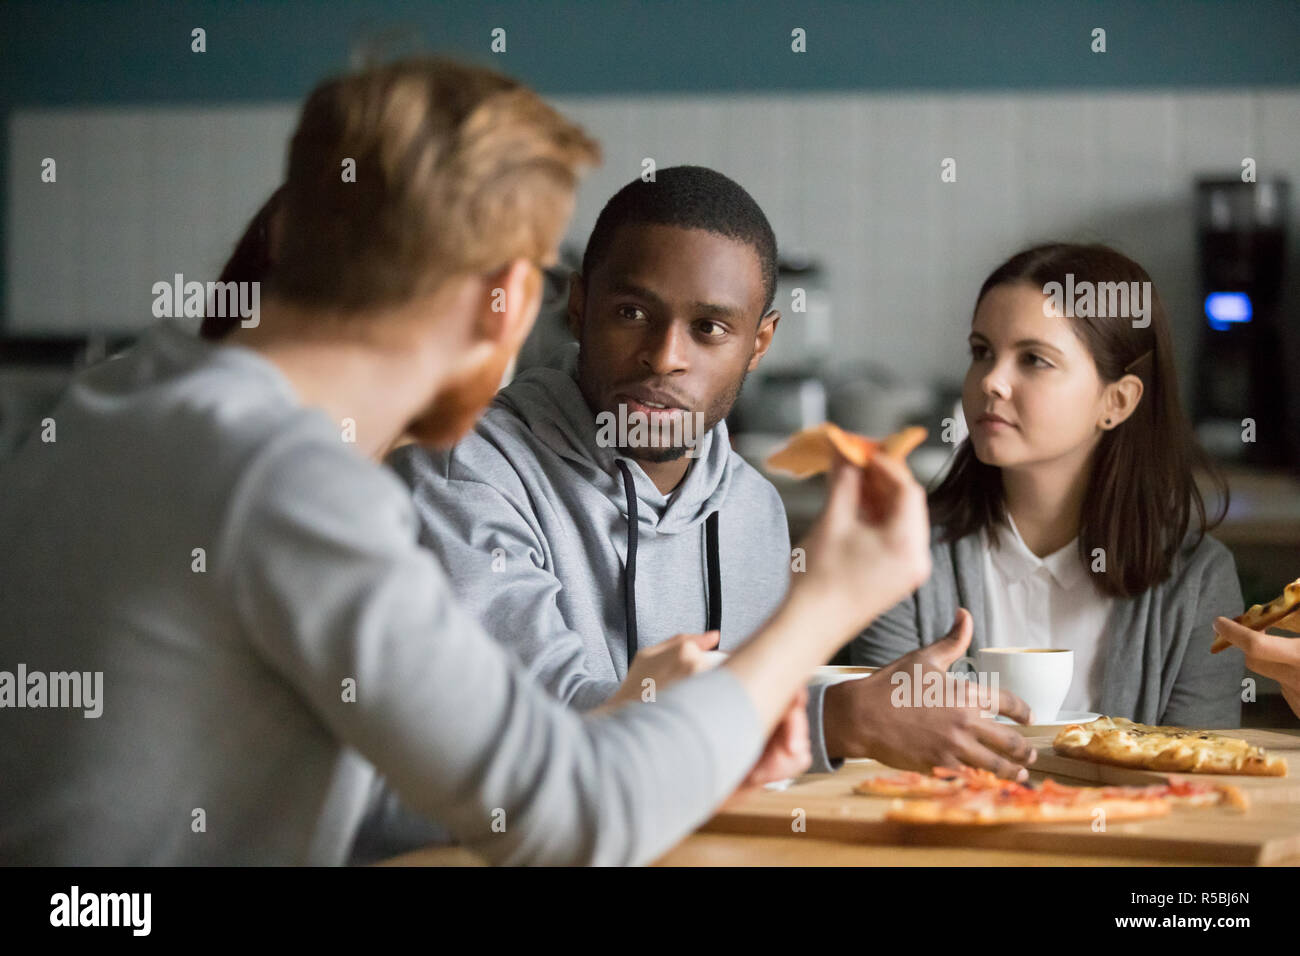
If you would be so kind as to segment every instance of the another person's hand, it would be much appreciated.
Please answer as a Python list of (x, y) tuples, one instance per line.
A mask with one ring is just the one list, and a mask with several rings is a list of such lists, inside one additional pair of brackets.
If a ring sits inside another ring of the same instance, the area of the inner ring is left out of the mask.
[(656, 694), (673, 682), (697, 673), (710, 665), (706, 652), (717, 647), (721, 633), (717, 631), (709, 631), (701, 634), (680, 634), (657, 645), (637, 652), (627, 675), (617, 691), (608, 699), (603, 707), (614, 707), (627, 703), (642, 700), (646, 689), (645, 680), (654, 681), (651, 686)]
[(1275, 680), (1280, 684), (1284, 698), (1296, 715), (1300, 717), (1300, 639), (1271, 635), (1248, 628), (1229, 619), (1221, 617), (1214, 621), (1215, 633), (1244, 652), (1246, 666), (1250, 670)]
[(930, 574), (930, 550), (928, 516), (924, 492), (904, 464), (879, 454), (864, 468), (856, 468), (839, 457), (830, 478), (830, 491), (825, 509), (802, 544), (806, 558), (806, 570), (792, 574), (791, 592), (813, 595), (822, 608), (821, 616), (852, 633), (917, 589)]
[[(1002, 689), (996, 701), (978, 699), (978, 685), (973, 679), (963, 689), (963, 707), (944, 699), (945, 706), (915, 706), (910, 687), (904, 696), (907, 706), (896, 706), (894, 674), (906, 674), (908, 683), (934, 670), (946, 675), (948, 668), (966, 652), (973, 632), (970, 612), (960, 608), (953, 628), (944, 638), (904, 656), (866, 678), (828, 686), (824, 696), (823, 723), (828, 752), (834, 757), (873, 758), (898, 769), (928, 772), (936, 767), (958, 768), (963, 765), (988, 770), (1006, 779), (1027, 779), (1027, 768), (1036, 758), (1036, 753), (1019, 731), (983, 715), (994, 711), (1021, 723), (1029, 723), (1030, 710), (1020, 698)], [(953, 678), (944, 677), (944, 688), (951, 687)]]
[(812, 762), (806, 709), (808, 697), (806, 689), (801, 689), (767, 741), (763, 752), (736, 792), (738, 796), (769, 783), (798, 776), (808, 769)]

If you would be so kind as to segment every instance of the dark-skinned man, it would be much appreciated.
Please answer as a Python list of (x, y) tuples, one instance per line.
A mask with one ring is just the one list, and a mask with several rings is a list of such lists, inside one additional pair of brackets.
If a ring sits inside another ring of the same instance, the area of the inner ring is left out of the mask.
[[(423, 542), (439, 554), (461, 599), (553, 694), (580, 709), (653, 697), (653, 688), (703, 668), (709, 647), (732, 651), (778, 607), (790, 581), (790, 545), (784, 508), (774, 487), (731, 450), (724, 418), (771, 344), (781, 315), (772, 309), (776, 277), (776, 238), (762, 210), (743, 188), (715, 170), (686, 165), (658, 170), (654, 181), (633, 180), (607, 203), (592, 230), (580, 273), (572, 277), (567, 319), (577, 341), (548, 367), (528, 370), (500, 393), (473, 433), (449, 452), (405, 446), (388, 459), (413, 489)], [(975, 706), (903, 713), (891, 706), (888, 680), (859, 682), (835, 690), (840, 726), (822, 728), (824, 686), (811, 688), (807, 708), (813, 771), (833, 768), (825, 740), (917, 769), (953, 763), (957, 753), (1011, 777), (1031, 755), (1019, 734), (1005, 727), (1003, 753), (967, 745)], [(969, 643), (969, 628), (897, 662), (946, 668)], [(1001, 711), (1023, 717), (1020, 701), (1006, 700)]]

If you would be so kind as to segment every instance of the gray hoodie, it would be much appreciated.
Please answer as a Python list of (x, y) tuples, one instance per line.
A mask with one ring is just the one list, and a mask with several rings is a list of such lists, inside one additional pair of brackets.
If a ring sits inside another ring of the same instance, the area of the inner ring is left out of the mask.
[[(0, 860), (13, 865), (328, 864), (346, 860), (368, 814), (378, 771), (416, 814), (440, 821), (465, 844), (492, 861), (520, 863), (640, 863), (656, 858), (709, 816), (760, 754), (762, 725), (745, 689), (725, 668), (667, 687), (654, 703), (584, 719), (549, 695), (460, 607), (431, 553), (416, 543), (416, 521), (406, 486), (359, 454), (322, 410), (303, 407), (278, 367), (239, 345), (212, 347), (168, 323), (151, 330), (129, 353), (80, 373), (51, 413), (58, 431), (29, 441), (0, 466)], [(14, 671), (36, 678), (16, 705)]]
[[(710, 620), (710, 597), (720, 608), (721, 650), (733, 650), (764, 624), (784, 596), (789, 580), (790, 545), (784, 508), (774, 487), (730, 449), (725, 422), (706, 433), (683, 482), (665, 497), (635, 462), (597, 444), (597, 423), (575, 380), (577, 346), (561, 349), (550, 367), (532, 368), (501, 392), (473, 432), (448, 453), (406, 446), (388, 460), (412, 488), (424, 544), (438, 553), (462, 602), (559, 698), (585, 710), (605, 702), (627, 673), (629, 630), (634, 629), (637, 648), (648, 648), (679, 633), (705, 631)], [(828, 769), (821, 733), (821, 694), (809, 703), (813, 748), (819, 769)], [(708, 518), (717, 513), (718, 585), (710, 594)], [(635, 573), (628, 573), (629, 541), (635, 541)], [(630, 525), (629, 488), (636, 517)], [(628, 606), (629, 584), (634, 594), (634, 608)]]

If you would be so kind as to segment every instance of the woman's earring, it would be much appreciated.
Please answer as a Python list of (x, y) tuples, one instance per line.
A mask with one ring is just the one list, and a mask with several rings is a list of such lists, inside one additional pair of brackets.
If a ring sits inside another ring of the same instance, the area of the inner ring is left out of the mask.
[(1108, 419), (1105, 419), (1105, 425), (1110, 426), (1112, 421), (1110, 418), (1106, 418)]

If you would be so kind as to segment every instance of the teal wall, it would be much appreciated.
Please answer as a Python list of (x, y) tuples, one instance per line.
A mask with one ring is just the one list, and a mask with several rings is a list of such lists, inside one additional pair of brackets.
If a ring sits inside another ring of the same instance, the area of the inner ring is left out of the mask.
[[(1072, 0), (1010, 0), (983, 3), (946, 0), (798, 3), (769, 0), (604, 0), (513, 0), (410, 3), (336, 0), (268, 2), (225, 0), (88, 2), (3, 0), (0, 10), (0, 207), (7, 209), (8, 115), (12, 108), (96, 104), (199, 103), (300, 99), (320, 78), (345, 68), (354, 36), (399, 27), (418, 35), (421, 50), (451, 54), (496, 66), (545, 92), (574, 94), (751, 91), (1213, 88), (1300, 85), (1300, 3), (1295, 0)], [(1089, 50), (1090, 31), (1099, 25), (1107, 30), (1107, 53), (1098, 56)], [(207, 53), (190, 53), (190, 30), (199, 25), (207, 31)], [(507, 53), (489, 52), (490, 31), (499, 26), (507, 30)], [(790, 30), (806, 29), (808, 53), (790, 53)], [(0, 217), (0, 250), (4, 249), (4, 217)]]
[[(299, 98), (324, 76), (345, 66), (351, 37), (358, 29), (408, 25), (421, 34), (425, 48), (489, 61), (546, 92), (571, 93), (678, 91), (948, 88), (1015, 89), (1290, 85), (1300, 82), (1300, 4), (1292, 0), (1129, 0), (1043, 0), (789, 3), (772, 0), (604, 0), (470, 0), (416, 3), (333, 0), (329, 2), (141, 2), (83, 2), (8, 0), (0, 5), (0, 72), (7, 105), (220, 101)], [(497, 56), (488, 51), (489, 31), (498, 25), (507, 29), (508, 52)], [(1107, 28), (1108, 50), (1104, 56), (1089, 52), (1089, 32), (1095, 25)], [(200, 56), (189, 51), (189, 30), (196, 25), (207, 29), (208, 52)], [(790, 29), (807, 29), (809, 52), (801, 56), (790, 53)]]

